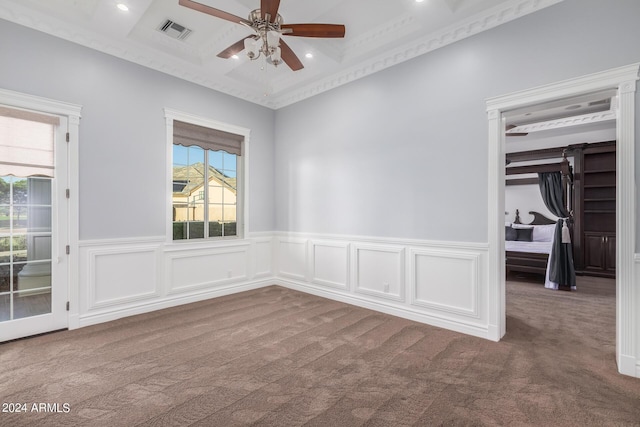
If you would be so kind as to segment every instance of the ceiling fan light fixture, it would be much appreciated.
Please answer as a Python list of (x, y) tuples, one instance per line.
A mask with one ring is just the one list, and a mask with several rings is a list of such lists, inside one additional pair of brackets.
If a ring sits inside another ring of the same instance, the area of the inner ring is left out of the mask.
[(280, 36), (281, 36), (280, 32), (273, 30), (271, 30), (266, 32), (266, 40), (267, 46), (266, 46), (269, 53), (273, 53), (279, 46)]
[(281, 55), (281, 49), (280, 47), (276, 47), (273, 52), (269, 57), (270, 61), (273, 65), (277, 67), (282, 62)]
[(257, 40), (256, 40), (252, 38), (248, 38), (244, 40), (244, 46), (247, 53), (247, 56), (252, 60), (257, 58), (260, 54), (260, 52), (258, 46)]

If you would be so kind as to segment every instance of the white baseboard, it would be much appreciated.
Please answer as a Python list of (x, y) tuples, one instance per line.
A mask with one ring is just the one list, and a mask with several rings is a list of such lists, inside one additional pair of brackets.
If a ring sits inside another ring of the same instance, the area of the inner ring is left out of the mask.
[(275, 278), (275, 284), (291, 289), (365, 308), (396, 316), (426, 324), (482, 338), (489, 339), (488, 330), (480, 326), (468, 324), (449, 318), (437, 316), (414, 310), (391, 303), (376, 301), (359, 294), (347, 294), (343, 292), (326, 289), (312, 284), (294, 281), (287, 279)]
[(618, 362), (618, 372), (622, 374), (635, 377), (640, 378), (640, 362), (637, 361), (635, 357), (630, 356), (626, 355), (620, 355)]

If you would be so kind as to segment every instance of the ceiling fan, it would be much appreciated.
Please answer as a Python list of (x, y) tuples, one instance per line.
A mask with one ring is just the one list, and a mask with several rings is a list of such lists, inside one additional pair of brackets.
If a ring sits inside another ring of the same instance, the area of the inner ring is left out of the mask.
[(247, 20), (192, 0), (179, 0), (179, 5), (225, 20), (244, 25), (253, 30), (254, 34), (240, 40), (221, 52), (217, 56), (223, 58), (229, 58), (243, 50), (247, 51), (248, 57), (253, 60), (263, 55), (268, 62), (276, 66), (284, 62), (294, 71), (302, 69), (303, 65), (291, 48), (280, 37), (284, 35), (289, 36), (324, 38), (343, 38), (345, 34), (345, 26), (338, 24), (316, 24), (312, 23), (298, 24), (284, 24), (281, 16), (278, 12), (280, 0), (260, 0), (260, 8), (252, 11)]

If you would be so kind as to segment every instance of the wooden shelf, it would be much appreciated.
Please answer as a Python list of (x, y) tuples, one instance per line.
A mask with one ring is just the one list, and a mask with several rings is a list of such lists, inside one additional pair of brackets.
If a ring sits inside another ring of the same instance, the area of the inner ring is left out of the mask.
[(583, 188), (614, 188), (617, 186), (614, 184), (587, 184), (583, 185)]
[(598, 170), (591, 170), (583, 171), (584, 174), (590, 174), (609, 173), (615, 173), (616, 171), (616, 169), (600, 169)]

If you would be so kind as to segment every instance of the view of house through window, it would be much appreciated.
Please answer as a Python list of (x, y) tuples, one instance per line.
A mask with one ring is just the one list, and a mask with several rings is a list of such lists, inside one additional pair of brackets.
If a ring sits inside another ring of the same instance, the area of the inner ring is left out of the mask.
[[(173, 240), (212, 238), (237, 235), (238, 203), (238, 167), (239, 155), (230, 153), (223, 149), (215, 150), (201, 147), (203, 145), (211, 148), (211, 144), (185, 145), (174, 142), (173, 151), (172, 178), (173, 185), (172, 202), (172, 210)], [(179, 130), (175, 130), (173, 142), (182, 141), (178, 136)]]

